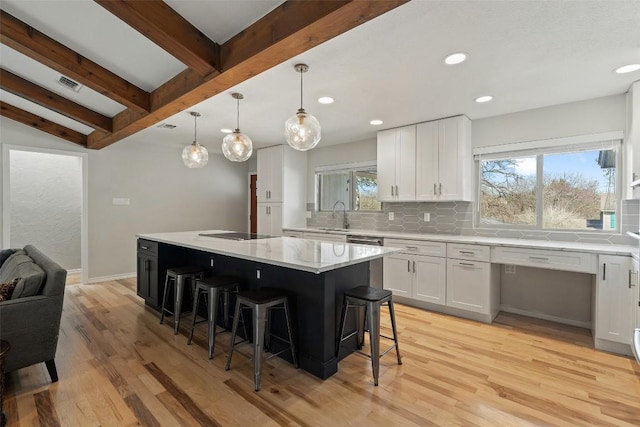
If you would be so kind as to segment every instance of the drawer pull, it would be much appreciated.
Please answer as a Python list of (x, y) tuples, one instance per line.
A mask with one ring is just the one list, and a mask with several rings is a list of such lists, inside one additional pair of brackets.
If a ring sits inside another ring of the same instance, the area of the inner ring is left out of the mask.
[(476, 264), (469, 263), (459, 262), (459, 265), (464, 266), (474, 267), (475, 265)]
[(529, 259), (534, 260), (545, 261), (549, 261), (549, 258), (545, 257), (529, 256)]
[(416, 246), (406, 246), (407, 251), (408, 250), (417, 251), (418, 249), (418, 247)]
[(141, 246), (141, 249), (148, 250), (149, 248), (145, 246)]
[(473, 251), (459, 251), (460, 254), (462, 254), (475, 255), (475, 252)]

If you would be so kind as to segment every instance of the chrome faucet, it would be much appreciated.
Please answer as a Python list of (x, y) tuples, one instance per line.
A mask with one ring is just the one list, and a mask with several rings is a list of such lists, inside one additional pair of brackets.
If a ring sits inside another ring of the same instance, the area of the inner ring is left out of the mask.
[(336, 207), (338, 204), (342, 204), (343, 210), (343, 228), (348, 230), (349, 226), (345, 203), (340, 200), (339, 200), (334, 203), (333, 207), (332, 218), (336, 218)]

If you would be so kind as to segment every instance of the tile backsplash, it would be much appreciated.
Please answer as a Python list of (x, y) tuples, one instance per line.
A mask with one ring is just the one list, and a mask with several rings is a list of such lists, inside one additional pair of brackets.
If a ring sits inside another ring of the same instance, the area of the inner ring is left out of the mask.
[[(638, 231), (640, 227), (640, 200), (623, 200), (622, 205), (620, 223), (621, 233), (586, 232), (490, 229), (474, 227), (474, 204), (470, 202), (420, 202), (382, 203), (382, 212), (347, 212), (350, 229), (358, 229), (426, 234), (444, 234), (535, 239), (557, 241), (583, 242), (609, 244), (636, 244), (636, 241), (627, 235), (627, 231)], [(311, 218), (307, 218), (307, 227), (342, 227), (343, 211), (336, 211), (335, 218), (331, 212), (316, 212), (313, 204), (307, 204), (307, 210), (312, 212)], [(430, 222), (423, 220), (425, 212), (430, 214)], [(389, 215), (392, 211), (394, 219), (390, 220)]]

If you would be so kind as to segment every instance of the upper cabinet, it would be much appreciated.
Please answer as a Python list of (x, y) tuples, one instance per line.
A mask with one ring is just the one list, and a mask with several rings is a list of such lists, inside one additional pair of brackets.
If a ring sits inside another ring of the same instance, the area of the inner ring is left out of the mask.
[(471, 121), (465, 116), (458, 116), (450, 118), (417, 124), (416, 160), (416, 201), (473, 201), (473, 167), (471, 149)]
[(473, 164), (471, 150), (471, 122), (465, 115), (418, 124), (378, 132), (377, 145), (378, 197), (380, 201), (473, 201)]
[(377, 162), (378, 184), (378, 199), (382, 201), (415, 201), (415, 185), (416, 125), (380, 131), (377, 138)]
[(276, 146), (258, 150), (257, 165), (258, 176), (257, 191), (257, 198), (258, 202), (283, 202), (283, 179), (284, 157), (284, 146)]

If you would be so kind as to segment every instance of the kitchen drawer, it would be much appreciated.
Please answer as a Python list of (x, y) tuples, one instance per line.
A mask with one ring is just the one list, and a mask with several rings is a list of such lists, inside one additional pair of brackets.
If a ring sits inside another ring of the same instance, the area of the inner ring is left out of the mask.
[(158, 242), (142, 239), (138, 239), (137, 242), (137, 249), (138, 251), (148, 253), (146, 254), (157, 255), (158, 253)]
[(471, 244), (447, 243), (447, 257), (464, 260), (472, 260), (477, 261), (490, 262), (491, 256), (490, 251), (491, 247), (486, 246)]
[(557, 250), (534, 249), (505, 247), (496, 247), (492, 248), (491, 263), (509, 264), (568, 271), (573, 271), (593, 274), (597, 274), (597, 255), (592, 253), (587, 253)]
[(446, 257), (447, 252), (446, 248), (447, 244), (444, 242), (422, 241), (398, 239), (392, 239), (384, 238), (384, 246), (404, 248), (406, 253), (417, 253), (423, 255), (429, 255), (433, 256)]
[(321, 233), (309, 232), (304, 232), (304, 238), (307, 239), (336, 242), (346, 242), (346, 235), (338, 234)]

